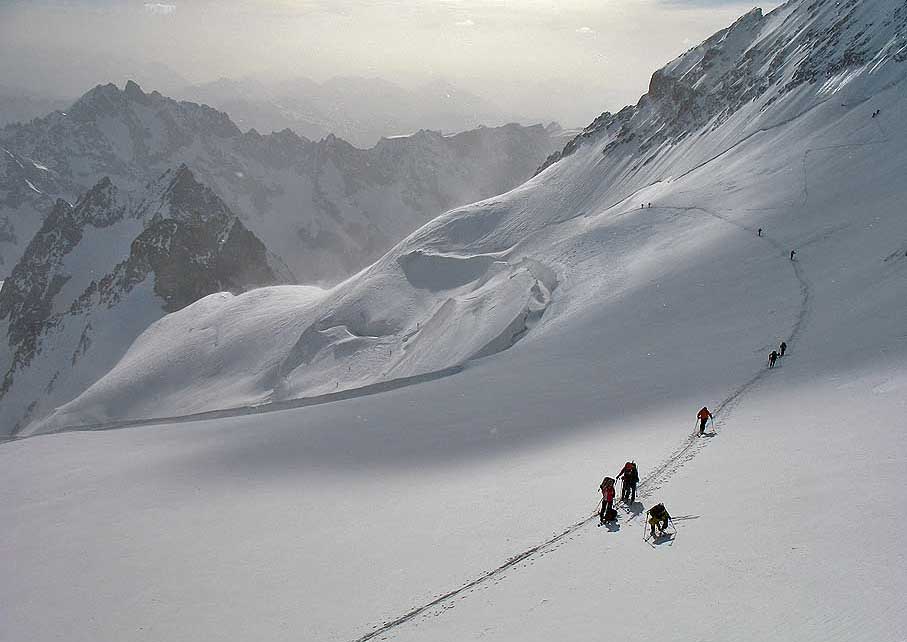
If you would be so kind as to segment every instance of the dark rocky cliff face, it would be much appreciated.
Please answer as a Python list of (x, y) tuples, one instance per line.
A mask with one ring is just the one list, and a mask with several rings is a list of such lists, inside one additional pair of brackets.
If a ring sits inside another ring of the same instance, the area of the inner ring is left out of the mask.
[(64, 265), (65, 258), (80, 242), (87, 227), (104, 228), (123, 219), (125, 208), (118, 198), (117, 190), (107, 178), (88, 191), (75, 207), (62, 200), (58, 201), (45, 220), (41, 228), (29, 244), (23, 257), (13, 270), (0, 292), (0, 319), (7, 321), (7, 336), (9, 345), (14, 351), (13, 363), (7, 372), (0, 394), (8, 388), (11, 372), (18, 367), (26, 366), (37, 349), (39, 336), (58, 321), (52, 311), (58, 294), (71, 277)]
[(153, 273), (155, 294), (163, 301), (166, 312), (173, 312), (209, 294), (220, 291), (241, 292), (254, 287), (276, 283), (279, 279), (269, 264), (266, 248), (209, 189), (196, 182), (187, 168), (183, 167), (176, 174), (169, 191), (171, 218), (155, 216), (144, 231), (132, 242), (130, 256), (121, 268), (126, 283), (137, 283)]

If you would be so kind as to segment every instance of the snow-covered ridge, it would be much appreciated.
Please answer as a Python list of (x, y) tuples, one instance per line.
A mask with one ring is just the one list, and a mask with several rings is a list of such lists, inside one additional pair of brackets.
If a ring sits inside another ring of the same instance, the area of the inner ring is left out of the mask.
[[(769, 107), (800, 87), (819, 83), (816, 96), (826, 98), (861, 76), (884, 74), (907, 59), (907, 9), (885, 0), (818, 0), (812, 3), (793, 0), (765, 15), (757, 8), (652, 74), (648, 91), (635, 106), (627, 106), (616, 114), (603, 113), (561, 151), (551, 155), (538, 171), (574, 152), (581, 144), (607, 139), (606, 158), (613, 149), (618, 156), (625, 145), (641, 158), (633, 170), (655, 160), (662, 149), (703, 129), (715, 129), (746, 105), (759, 107), (753, 111), (754, 120), (765, 121)], [(788, 107), (798, 109), (795, 100)], [(782, 117), (790, 112), (777, 110)]]
[(425, 130), (401, 139), (381, 141), (371, 149), (359, 149), (332, 135), (316, 143), (287, 130), (263, 136), (253, 129), (243, 134), (227, 114), (204, 105), (175, 101), (154, 91), (147, 93), (130, 81), (122, 90), (112, 84), (96, 86), (65, 111), (0, 130), (0, 257), (10, 269), (56, 198), (72, 201), (106, 175), (124, 190), (139, 189), (169, 168), (186, 162), (203, 183), (211, 187), (303, 282), (336, 281), (367, 265), (413, 229), (445, 209), (505, 191), (525, 179), (549, 152), (563, 144), (559, 134), (539, 126), (508, 125), (447, 136)]

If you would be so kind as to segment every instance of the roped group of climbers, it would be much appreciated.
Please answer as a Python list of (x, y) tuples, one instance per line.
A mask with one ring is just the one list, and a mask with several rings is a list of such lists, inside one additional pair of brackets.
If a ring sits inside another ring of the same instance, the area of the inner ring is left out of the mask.
[[(600, 486), (602, 497), (601, 508), (599, 512), (600, 525), (615, 521), (617, 517), (617, 511), (614, 507), (615, 485), (617, 479), (621, 479), (622, 483), (621, 501), (632, 506), (636, 500), (636, 491), (639, 480), (639, 473), (635, 461), (627, 461), (618, 474), (614, 477), (606, 476)], [(671, 518), (663, 503), (658, 503), (647, 511), (647, 520), (650, 530), (650, 536), (655, 537), (657, 528), (659, 535), (664, 535)]]
[(615, 487), (616, 479), (622, 479), (621, 501), (630, 504), (635, 503), (637, 486), (639, 479), (637, 467), (634, 461), (628, 461), (614, 478), (606, 476), (600, 486), (602, 497), (601, 509), (599, 513), (601, 523), (613, 521), (616, 517), (617, 512), (613, 506), (615, 495)]

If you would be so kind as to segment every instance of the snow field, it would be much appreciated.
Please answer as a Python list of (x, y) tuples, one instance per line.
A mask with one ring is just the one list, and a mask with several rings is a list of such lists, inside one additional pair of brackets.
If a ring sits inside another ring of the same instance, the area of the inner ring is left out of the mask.
[[(615, 534), (590, 525), (464, 595), (386, 633), (397, 639), (550, 639), (556, 630), (579, 636), (601, 631), (607, 616), (612, 631), (639, 633), (645, 618), (621, 619), (620, 613), (660, 613), (680, 639), (726, 639), (729, 629), (742, 639), (788, 638), (895, 639), (904, 622), (891, 607), (904, 587), (895, 544), (852, 524), (852, 506), (825, 516), (825, 531), (798, 512), (842, 501), (838, 480), (861, 471), (856, 446), (888, 464), (872, 486), (881, 513), (903, 502), (902, 435), (889, 429), (903, 412), (902, 264), (883, 261), (903, 224), (890, 207), (901, 187), (887, 178), (830, 172), (840, 158), (810, 154), (809, 176), (826, 177), (797, 212), (768, 210), (745, 224), (765, 226), (767, 239), (698, 209), (625, 210), (598, 227), (585, 217), (560, 226), (585, 226), (579, 242), (555, 242), (548, 263), (576, 260), (575, 280), (562, 277), (549, 311), (515, 348), (476, 362), (460, 375), (371, 397), (295, 410), (191, 424), (34, 438), (3, 446), (4, 560), (16, 560), (17, 584), (3, 586), (13, 639), (41, 640), (69, 630), (71, 639), (179, 639), (189, 631), (213, 640), (252, 636), (273, 639), (353, 640), (551, 538), (593, 510), (600, 478), (635, 457), (644, 477), (686, 441), (697, 407), (729, 397), (763, 367), (765, 353), (803, 317), (806, 322), (788, 357), (744, 394), (711, 440), (643, 502), (664, 501), (674, 514), (700, 516), (680, 523), (677, 541), (653, 550), (642, 542), (638, 517)], [(732, 220), (764, 185), (708, 196), (719, 171), (662, 187), (661, 199), (707, 194), (700, 206)], [(843, 233), (833, 231), (853, 215), (847, 195), (866, 184), (861, 200), (866, 215)], [(882, 588), (859, 600), (834, 584), (869, 579)], [(809, 291), (804, 293), (784, 250), (796, 241)], [(871, 404), (876, 423), (855, 435), (850, 413)], [(609, 238), (622, 270), (597, 269), (593, 258), (614, 256), (599, 249)], [(746, 152), (762, 163), (773, 154), (770, 147)], [(778, 189), (789, 195), (802, 182), (799, 174)], [(777, 492), (787, 482), (797, 493)], [(898, 141), (882, 153), (897, 154)]]
[[(783, 360), (784, 368), (753, 390), (730, 415), (720, 418), (718, 434), (663, 487), (642, 500), (647, 508), (661, 500), (678, 519), (675, 541), (650, 547), (642, 541), (642, 517), (631, 518), (622, 511), (618, 533), (588, 523), (557, 548), (544, 550), (491, 582), (478, 586), (462, 600), (448, 603), (394, 629), (389, 639), (406, 640), (549, 640), (566, 633), (578, 639), (600, 635), (654, 639), (661, 633), (674, 639), (719, 640), (899, 640), (907, 631), (900, 605), (907, 581), (902, 568), (904, 555), (897, 537), (899, 506), (903, 506), (904, 469), (907, 441), (892, 419), (903, 415), (907, 403), (893, 390), (881, 393), (879, 386), (905, 384), (903, 361), (866, 370), (847, 370), (815, 378), (809, 358), (795, 352)], [(869, 406), (880, 421), (861, 421), (852, 411)]]
[[(269, 346), (259, 337), (235, 364), (204, 374), (166, 366), (168, 333), (160, 324), (146, 333), (118, 367), (66, 410), (68, 420), (141, 410), (173, 413), (197, 408), (195, 398), (241, 403), (276, 391), (289, 396), (326, 384), (342, 364), (358, 368), (356, 383), (380, 381), (388, 364), (373, 346), (396, 345), (445, 306), (458, 308), (449, 333), (429, 331), (431, 352), (419, 349), (420, 370), (451, 365), (488, 286), (527, 277), (530, 264), (550, 294), (543, 314), (513, 347), (469, 362), (459, 374), (375, 395), (302, 408), (184, 424), (39, 436), (0, 447), (0, 577), (0, 614), (11, 640), (265, 639), (272, 640), (542, 640), (599, 637), (694, 640), (900, 640), (906, 635), (904, 555), (896, 531), (905, 501), (906, 280), (903, 170), (907, 167), (904, 87), (880, 75), (854, 77), (819, 105), (806, 89), (763, 115), (748, 107), (709, 135), (689, 138), (637, 170), (603, 163), (604, 140), (585, 146), (510, 194), (448, 213), (410, 236), (379, 262), (326, 293), (264, 292), (253, 306), (262, 313), (254, 324), (212, 298), (208, 328), (234, 327), (233, 343), (261, 336), (283, 319), (278, 294), (295, 302), (289, 328)], [(678, 519), (676, 540), (651, 547), (642, 541), (642, 518), (623, 515), (617, 533), (584, 522), (598, 500), (598, 482), (631, 458), (640, 464), (644, 508), (662, 500)], [(716, 436), (692, 438), (694, 415), (703, 404), (718, 410)], [(791, 351), (769, 372), (764, 360), (783, 338)], [(293, 365), (276, 389), (266, 375), (274, 363)], [(149, 403), (143, 389), (152, 376), (168, 382)], [(471, 587), (407, 618), (407, 614), (466, 584)], [(427, 258), (427, 271), (406, 275), (406, 261)], [(202, 369), (210, 343), (192, 340)], [(517, 564), (491, 575), (509, 559), (534, 550)], [(160, 363), (127, 359), (159, 352)], [(490, 316), (505, 329), (512, 315)], [(183, 325), (190, 313), (164, 319)]]

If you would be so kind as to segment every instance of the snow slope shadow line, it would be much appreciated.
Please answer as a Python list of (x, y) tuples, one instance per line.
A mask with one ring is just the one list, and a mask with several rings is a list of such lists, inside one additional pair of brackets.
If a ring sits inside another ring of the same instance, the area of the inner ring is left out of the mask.
[[(574, 523), (547, 540), (512, 557), (498, 567), (486, 572), (465, 584), (407, 612), (399, 617), (387, 622), (361, 637), (353, 642), (367, 642), (418, 617), (424, 613), (460, 595), (489, 580), (502, 575), (509, 569), (538, 553), (542, 553), (595, 520), (599, 516), (597, 512)], [(711, 441), (699, 438), (698, 431), (694, 428), (692, 433), (660, 464), (638, 483), (637, 501), (648, 498), (695, 456)], [(743, 396), (764, 377), (768, 375), (769, 370), (763, 367), (716, 405), (714, 415), (719, 417), (712, 430), (716, 433)], [(794, 274), (800, 285), (800, 306), (788, 338), (792, 344), (799, 335), (804, 325), (810, 307), (811, 287), (804, 275), (799, 262), (791, 261)], [(756, 233), (745, 225), (718, 213), (699, 207), (674, 208), (688, 211), (697, 210), (731, 225), (750, 232)], [(777, 241), (763, 236), (764, 240), (784, 256), (784, 250)]]
[(242, 406), (167, 417), (126, 419), (103, 423), (68, 426), (33, 435), (17, 436), (1, 441), (0, 444), (27, 439), (31, 437), (68, 432), (85, 432), (111, 430), (159, 424), (184, 423), (273, 412), (328, 403), (369, 396), (439, 379), (458, 374), (466, 368), (465, 363), (430, 372), (383, 381), (355, 388), (309, 397), (269, 402), (257, 405)]

